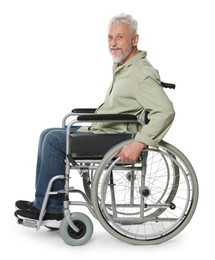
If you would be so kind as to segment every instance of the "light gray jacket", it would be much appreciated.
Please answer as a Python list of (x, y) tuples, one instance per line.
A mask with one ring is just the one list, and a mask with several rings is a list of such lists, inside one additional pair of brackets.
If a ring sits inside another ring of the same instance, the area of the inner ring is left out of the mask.
[(140, 51), (137, 55), (130, 59), (124, 64), (120, 66), (114, 63), (113, 68), (113, 79), (105, 98), (104, 103), (97, 109), (96, 113), (103, 114), (120, 114), (118, 113), (135, 115), (139, 118), (142, 118), (145, 112), (148, 112), (149, 123), (142, 127), (128, 123), (105, 123), (101, 122), (92, 124), (90, 131), (93, 131), (101, 133), (122, 133), (126, 132), (135, 133), (135, 140), (142, 142), (153, 147), (158, 147), (158, 142), (162, 139), (169, 129), (173, 121), (175, 114), (172, 102), (169, 99), (161, 85), (159, 73), (153, 67), (146, 58), (146, 51)]

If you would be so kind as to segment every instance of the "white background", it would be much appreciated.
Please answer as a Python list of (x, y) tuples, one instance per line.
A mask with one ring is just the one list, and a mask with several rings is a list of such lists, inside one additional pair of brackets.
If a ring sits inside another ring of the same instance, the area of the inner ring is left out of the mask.
[[(185, 0), (176, 1), (168, 0), (110, 0), (106, 1), (92, 0), (67, 1), (45, 0), (40, 1), (22, 0), (0, 0), (0, 93), (1, 132), (0, 137), (1, 201), (1, 245), (0, 256), (9, 259), (13, 256), (23, 259), (37, 259), (45, 256), (51, 259), (79, 258), (84, 259), (119, 257), (123, 259), (137, 258), (160, 259), (183, 259), (191, 255), (195, 257), (207, 255), (213, 256), (214, 216), (214, 130), (214, 66), (215, 53), (214, 26), (215, 22), (213, 0)], [(51, 232), (43, 227), (37, 232), (33, 229), (17, 225), (14, 216), (14, 202), (19, 199), (33, 200), (34, 194), (34, 185), (37, 145), (40, 132), (47, 127), (60, 126), (62, 117), (74, 107), (96, 107), (101, 103), (111, 80), (112, 61), (107, 48), (107, 23), (112, 16), (122, 12), (130, 13), (138, 20), (140, 37), (139, 48), (147, 51), (150, 62), (159, 70), (162, 80), (176, 84), (176, 90), (167, 90), (168, 95), (175, 105), (176, 119), (165, 140), (175, 145), (187, 155), (195, 169), (199, 180), (200, 192), (198, 207), (189, 225), (174, 239), (157, 246), (132, 246), (119, 241), (108, 234), (93, 217), (94, 229), (93, 238), (83, 247), (71, 247), (63, 242), (58, 232)]]

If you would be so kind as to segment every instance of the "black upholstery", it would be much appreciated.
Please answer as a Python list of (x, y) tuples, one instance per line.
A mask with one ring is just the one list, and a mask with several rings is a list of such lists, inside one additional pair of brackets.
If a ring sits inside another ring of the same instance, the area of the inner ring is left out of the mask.
[(70, 153), (67, 157), (71, 156), (74, 159), (98, 159), (103, 158), (103, 157), (107, 152), (110, 149), (115, 145), (123, 141), (128, 140), (132, 138), (132, 134), (72, 134), (70, 138)]
[(137, 121), (137, 117), (135, 115), (127, 114), (91, 114), (87, 115), (79, 115), (77, 118), (78, 121), (91, 121), (89, 122), (96, 121), (118, 121), (118, 122), (122, 121), (129, 122), (133, 121), (135, 122)]

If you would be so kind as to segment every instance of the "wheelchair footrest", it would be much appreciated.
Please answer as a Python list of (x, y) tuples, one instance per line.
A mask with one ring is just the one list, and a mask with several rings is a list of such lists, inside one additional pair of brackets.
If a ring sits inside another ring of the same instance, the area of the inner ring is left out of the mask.
[(50, 228), (57, 228), (57, 230), (60, 226), (61, 222), (61, 220), (42, 220), (41, 224), (39, 221), (39, 220), (25, 218), (21, 219), (23, 218), (18, 218), (17, 220), (18, 224), (21, 224), (27, 227), (36, 228), (38, 231), (41, 225), (42, 226), (46, 226)]
[(17, 220), (19, 225), (20, 224), (21, 224), (28, 227), (35, 228), (37, 227), (37, 221), (36, 220), (26, 219), (19, 219)]

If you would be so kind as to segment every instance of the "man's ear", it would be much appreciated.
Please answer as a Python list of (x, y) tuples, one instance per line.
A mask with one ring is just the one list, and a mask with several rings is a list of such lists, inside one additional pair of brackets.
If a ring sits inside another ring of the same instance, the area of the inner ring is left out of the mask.
[(139, 39), (139, 35), (137, 34), (136, 34), (133, 39), (133, 46), (136, 47), (138, 43)]

